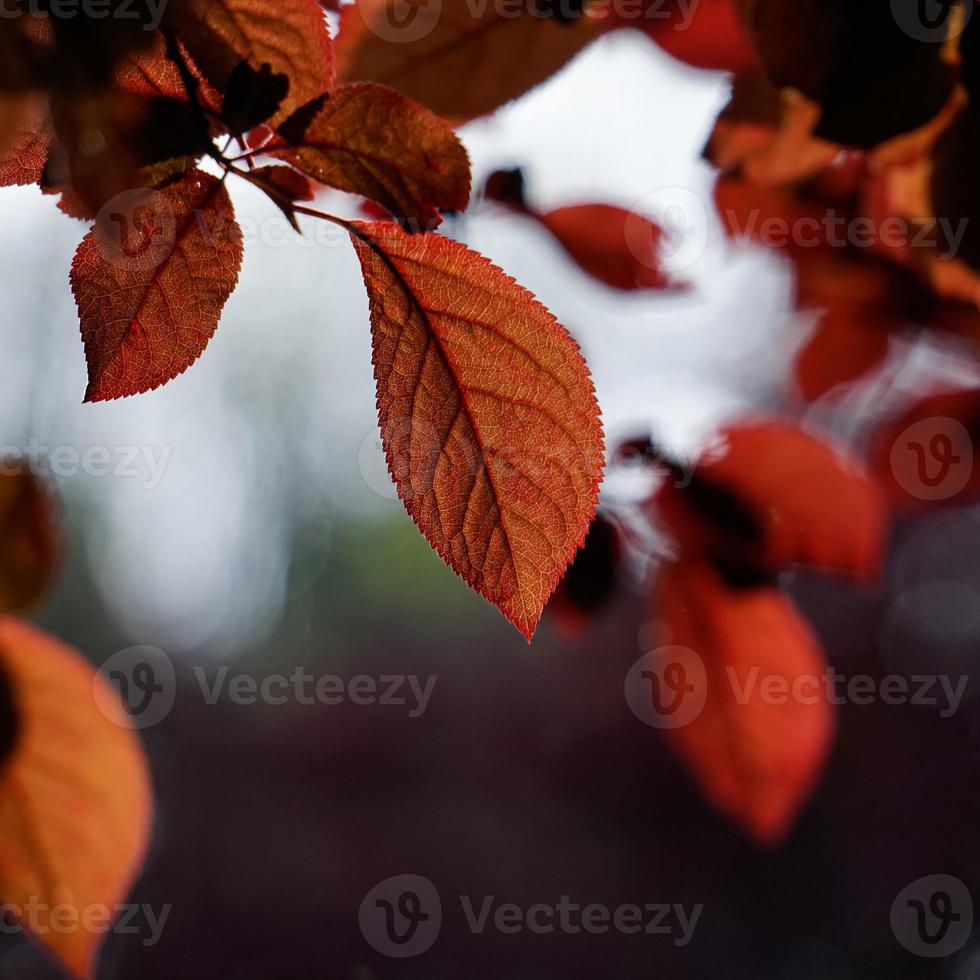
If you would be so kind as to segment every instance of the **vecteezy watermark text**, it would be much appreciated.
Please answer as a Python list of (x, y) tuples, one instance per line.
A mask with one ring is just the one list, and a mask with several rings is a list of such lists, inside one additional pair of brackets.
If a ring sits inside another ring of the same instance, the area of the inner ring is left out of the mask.
[(137, 22), (143, 31), (155, 31), (160, 25), (168, 0), (21, 0), (0, 0), (0, 18), (10, 20), (26, 16), (54, 18), (60, 20), (73, 20), (79, 18), (96, 21), (101, 21), (110, 19)]
[(71, 901), (48, 902), (33, 894), (24, 904), (4, 903), (0, 910), (0, 934), (16, 935), (26, 931), (35, 936), (51, 934), (68, 935), (81, 932), (100, 936), (109, 933), (142, 936), (141, 945), (151, 947), (158, 943), (172, 910), (172, 904), (164, 904), (157, 908), (148, 903), (126, 903), (111, 905), (97, 903), (81, 906)]
[[(439, 675), (421, 675), (397, 673), (357, 674), (347, 677), (334, 673), (318, 674), (298, 665), (288, 673), (272, 673), (259, 676), (223, 665), (213, 670), (197, 665), (191, 669), (200, 695), (206, 705), (225, 703), (241, 706), (262, 705), (338, 706), (345, 704), (405, 711), (410, 719), (418, 719), (428, 710)], [(116, 652), (104, 661), (93, 683), (93, 692), (100, 709), (112, 720), (118, 720), (120, 698), (128, 716), (127, 725), (141, 729), (152, 727), (168, 717), (174, 706), (177, 693), (177, 673), (172, 659), (160, 649), (147, 645), (136, 645)]]
[(624, 691), (629, 708), (644, 724), (663, 729), (681, 728), (694, 722), (702, 713), (710, 697), (720, 697), (739, 707), (757, 703), (773, 706), (796, 704), (810, 707), (824, 702), (837, 706), (846, 705), (866, 706), (877, 703), (892, 707), (907, 705), (937, 709), (941, 718), (949, 718), (957, 712), (967, 691), (969, 675), (925, 674), (873, 676), (869, 674), (846, 675), (829, 664), (823, 672), (789, 676), (755, 666), (742, 670), (729, 666), (717, 676), (723, 679), (721, 684), (709, 685), (708, 674), (703, 661), (696, 652), (686, 647), (668, 646), (649, 652), (636, 661), (626, 676)]
[(377, 677), (365, 674), (355, 675), (348, 679), (336, 674), (314, 675), (298, 666), (289, 674), (272, 674), (259, 678), (242, 673), (232, 675), (228, 667), (222, 666), (211, 680), (203, 667), (194, 667), (194, 673), (205, 703), (213, 705), (223, 698), (237, 705), (267, 704), (272, 705), (295, 704), (336, 706), (346, 702), (359, 706), (407, 707), (410, 719), (420, 717), (428, 707), (437, 679), (435, 674), (423, 679), (414, 675), (382, 674)]
[[(457, 896), (465, 927), (476, 937), (489, 933), (547, 935), (558, 933), (568, 936), (618, 934), (669, 937), (675, 946), (683, 947), (690, 943), (703, 911), (703, 902), (688, 906), (669, 902), (627, 902), (613, 905), (597, 902), (580, 902), (565, 893), (554, 900), (525, 904), (499, 901), (496, 895), (471, 896), (466, 894)], [(430, 949), (438, 937), (445, 917), (440, 893), (428, 878), (415, 874), (400, 874), (383, 880), (368, 891), (359, 906), (358, 921), (364, 938), (378, 953), (395, 958), (417, 956)]]
[(142, 489), (154, 489), (159, 486), (173, 451), (173, 446), (152, 447), (145, 445), (89, 446), (82, 449), (72, 446), (46, 446), (33, 437), (24, 447), (0, 447), (0, 474), (8, 475), (21, 472), (26, 461), (32, 471), (42, 477), (68, 478), (83, 474), (94, 477), (111, 477), (142, 480)]

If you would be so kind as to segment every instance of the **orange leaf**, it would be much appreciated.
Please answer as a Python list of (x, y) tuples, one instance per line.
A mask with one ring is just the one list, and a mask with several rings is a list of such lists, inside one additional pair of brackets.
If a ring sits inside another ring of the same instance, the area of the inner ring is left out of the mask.
[(71, 285), (78, 306), (89, 374), (86, 402), (110, 399), (152, 390), (181, 373), (201, 354), (217, 327), (222, 308), (236, 284), (242, 259), (242, 236), (224, 185), (212, 176), (194, 170), (162, 191), (135, 192), (130, 204), (95, 227), (80, 244), (72, 266)]
[(268, 0), (182, 0), (174, 6), (173, 15), (183, 43), (205, 75), (223, 93), (235, 69), (244, 60), (256, 71), (267, 63), (273, 73), (287, 75), (290, 90), (273, 120), (278, 122), (329, 89), (333, 80), (333, 51), (324, 13), (315, 0), (277, 0), (271, 7)]
[(51, 502), (44, 488), (23, 462), (8, 458), (0, 460), (0, 611), (22, 610), (37, 604), (50, 585), (58, 562), (59, 546)]
[(273, 149), (272, 155), (285, 159), (319, 182), (372, 199), (397, 216), (431, 229), (441, 221), (438, 210), (460, 211), (466, 208), (470, 190), (470, 174), (467, 153), (449, 125), (426, 109), (385, 86), (368, 83), (354, 83), (337, 88), (295, 135), (288, 120), (281, 132), (294, 146)]
[(391, 474), (407, 510), (440, 556), (472, 587), (490, 601), (530, 640), (544, 605), (583, 539), (595, 510), (603, 460), (602, 435), (593, 388), (584, 360), (572, 338), (534, 297), (486, 259), (460, 244), (435, 234), (407, 235), (394, 223), (355, 223), (350, 228), (369, 294), (381, 434)]
[(114, 692), (77, 652), (27, 623), (5, 616), (0, 620), (0, 663), (7, 678), (15, 722), (13, 747), (0, 776), (0, 897), (12, 915), (29, 908), (24, 925), (38, 929), (37, 938), (77, 977), (92, 977), (98, 945), (108, 923), (103, 915), (101, 929), (92, 926), (92, 915), (123, 900), (145, 854), (152, 810), (150, 781), (141, 749)]
[(693, 719), (664, 731), (670, 746), (691, 770), (706, 797), (761, 844), (778, 845), (787, 835), (800, 808), (809, 800), (822, 771), (836, 725), (824, 682), (826, 664), (822, 651), (808, 626), (790, 602), (774, 586), (732, 587), (711, 564), (682, 560), (661, 570), (657, 583), (656, 604), (662, 619), (665, 642), (691, 650), (704, 664), (704, 690), (687, 692), (684, 697), (704, 697), (704, 706)]
[(556, 2), (554, 13), (547, 2), (535, 11), (489, 2), (478, 8), (467, 0), (446, 0), (436, 5), (424, 0), (365, 0), (342, 8), (337, 45), (338, 78), (343, 81), (368, 80), (387, 84), (457, 124), (481, 116), (521, 95), (556, 72), (601, 32), (601, 24), (585, 0), (585, 12), (574, 18), (562, 15)]
[(886, 530), (886, 510), (881, 492), (856, 459), (795, 426), (777, 421), (727, 427), (719, 447), (709, 448), (689, 485), (682, 488), (667, 480), (656, 498), (659, 512), (684, 548), (773, 571), (798, 563), (848, 573), (859, 579), (871, 579), (879, 570)]

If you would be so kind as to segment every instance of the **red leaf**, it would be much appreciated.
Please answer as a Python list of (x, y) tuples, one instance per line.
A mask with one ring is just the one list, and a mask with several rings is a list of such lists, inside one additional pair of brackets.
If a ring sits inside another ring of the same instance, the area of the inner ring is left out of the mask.
[[(128, 51), (118, 60), (113, 78), (114, 84), (124, 92), (145, 97), (162, 97), (184, 102), (189, 101), (189, 95), (178, 65), (167, 54), (167, 45), (163, 35), (157, 32), (146, 47)], [(197, 100), (205, 108), (216, 114), (221, 110), (221, 97), (200, 73), (193, 61), (184, 50), (183, 54), (189, 70), (197, 83)]]
[(456, 242), (435, 234), (407, 235), (395, 223), (353, 223), (352, 236), (369, 293), (381, 433), (390, 471), (406, 508), (435, 550), (468, 584), (494, 604), (530, 639), (546, 600), (583, 539), (594, 514), (603, 461), (602, 434), (591, 379), (576, 344), (540, 302), (487, 260)]
[(575, 18), (563, 17), (546, 3), (533, 11), (489, 2), (478, 9), (467, 0), (444, 0), (439, 5), (420, 0), (361, 0), (342, 9), (337, 40), (338, 78), (343, 81), (369, 80), (387, 84), (453, 122), (462, 122), (485, 114), (518, 97), (553, 74), (601, 32), (601, 24), (590, 8)]
[(37, 100), (23, 100), (23, 106), (16, 132), (0, 149), (0, 186), (27, 185), (39, 182), (43, 172), (50, 141), (50, 130), (46, 108)]
[(383, 85), (356, 83), (337, 88), (299, 133), (292, 133), (289, 120), (283, 127), (283, 134), (294, 146), (273, 149), (271, 154), (287, 160), (319, 182), (375, 200), (397, 217), (407, 219), (429, 230), (441, 221), (438, 210), (461, 211), (467, 206), (470, 189), (470, 174), (467, 153), (448, 124), (419, 105)]
[(665, 5), (662, 0), (653, 0), (644, 8), (614, 4), (612, 26), (640, 29), (669, 54), (681, 61), (698, 68), (731, 71), (737, 75), (752, 71), (758, 63), (743, 26), (737, 15), (733, 0), (700, 0), (690, 5)]
[(664, 642), (691, 650), (704, 664), (704, 689), (685, 693), (684, 697), (704, 697), (704, 706), (692, 720), (664, 731), (670, 746), (690, 769), (708, 800), (760, 843), (772, 846), (784, 841), (800, 808), (808, 801), (822, 772), (836, 724), (823, 681), (826, 669), (824, 656), (809, 627), (789, 601), (773, 586), (731, 587), (710, 564), (684, 559), (663, 569), (657, 579), (656, 604), (663, 622)]
[(289, 77), (289, 91), (273, 121), (280, 122), (297, 109), (327, 91), (333, 82), (333, 51), (324, 13), (315, 0), (277, 0), (272, 8), (267, 0), (182, 0), (174, 7), (173, 15), (182, 40), (193, 58), (211, 82), (223, 93), (237, 65), (244, 61), (257, 70), (267, 63), (273, 73)]
[(650, 221), (622, 208), (606, 204), (587, 204), (566, 207), (538, 215), (538, 220), (553, 234), (576, 263), (588, 273), (613, 288), (624, 290), (651, 289), (667, 289), (677, 285), (661, 269), (659, 250), (662, 237), (662, 230)]
[(224, 185), (211, 176), (195, 170), (162, 191), (135, 192), (131, 205), (94, 228), (80, 244), (72, 266), (71, 285), (78, 306), (89, 374), (86, 402), (122, 397), (155, 388), (183, 372), (201, 354), (217, 327), (222, 308), (236, 284), (242, 259), (242, 236)]
[(795, 426), (777, 421), (732, 426), (723, 431), (721, 446), (708, 449), (688, 487), (678, 487), (668, 480), (656, 496), (659, 512), (684, 549), (773, 571), (798, 563), (848, 573), (859, 579), (871, 579), (879, 570), (886, 529), (886, 509), (879, 488), (854, 458)]
[(850, 310), (831, 309), (822, 316), (813, 333), (798, 355), (796, 361), (796, 373), (802, 394), (807, 401), (813, 401), (840, 385), (851, 383), (867, 375), (885, 360), (890, 346), (891, 335), (888, 329), (853, 316)]
[(976, 463), (980, 450), (980, 388), (951, 388), (929, 394), (886, 423), (875, 438), (872, 456), (874, 470), (896, 506), (913, 511), (939, 505), (962, 505), (973, 501), (980, 493), (980, 466)]

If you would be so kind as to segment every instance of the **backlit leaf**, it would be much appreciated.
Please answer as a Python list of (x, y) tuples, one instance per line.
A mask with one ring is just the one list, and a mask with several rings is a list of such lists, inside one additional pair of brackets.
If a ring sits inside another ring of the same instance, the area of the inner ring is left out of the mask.
[(127, 208), (105, 217), (83, 240), (72, 263), (71, 286), (78, 306), (89, 374), (86, 401), (112, 399), (156, 388), (185, 370), (201, 354), (216, 329), (224, 304), (236, 285), (242, 258), (242, 235), (223, 184), (210, 175), (195, 171), (162, 190), (135, 196)]
[(602, 31), (602, 23), (589, 8), (588, 0), (556, 0), (532, 11), (521, 5), (489, 3), (477, 7), (468, 0), (445, 0), (437, 4), (426, 0), (365, 0), (342, 8), (337, 45), (338, 78), (342, 81), (366, 80), (385, 83), (457, 124), (482, 115), (521, 95), (556, 72)]
[(351, 231), (369, 294), (381, 434), (391, 474), (406, 508), (439, 555), (472, 587), (497, 606), (529, 640), (544, 605), (583, 539), (594, 514), (603, 461), (602, 434), (591, 379), (576, 344), (550, 313), (525, 290), (487, 260), (458, 243), (435, 234), (407, 235), (394, 223), (355, 223)]
[(9, 138), (3, 141), (0, 153), (0, 186), (25, 185), (36, 183), (41, 179), (50, 143), (50, 127), (46, 108), (40, 100), (24, 97), (21, 101), (16, 130)]
[(289, 77), (289, 90), (273, 120), (280, 121), (297, 109), (329, 89), (333, 79), (333, 51), (324, 13), (315, 0), (277, 0), (273, 5), (266, 0), (180, 0), (174, 3), (172, 14), (184, 44), (205, 75), (219, 91), (225, 91), (235, 69), (244, 60), (256, 71), (267, 63), (273, 73)]
[(281, 132), (293, 145), (272, 151), (274, 155), (287, 160), (320, 182), (376, 201), (398, 218), (407, 219), (419, 227), (430, 229), (440, 222), (438, 210), (461, 211), (467, 206), (470, 188), (470, 174), (467, 153), (451, 128), (434, 114), (389, 88), (368, 82), (339, 86), (295, 133), (288, 120)]

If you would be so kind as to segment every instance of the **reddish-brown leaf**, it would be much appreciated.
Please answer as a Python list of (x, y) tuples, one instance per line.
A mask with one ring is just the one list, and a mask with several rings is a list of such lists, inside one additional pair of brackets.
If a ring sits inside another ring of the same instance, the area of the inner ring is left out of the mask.
[(833, 308), (822, 315), (814, 331), (798, 354), (795, 362), (796, 376), (803, 397), (808, 401), (813, 401), (840, 385), (845, 385), (864, 377), (885, 361), (892, 337), (887, 327), (854, 317), (850, 309)]
[(60, 552), (51, 500), (46, 491), (22, 459), (0, 457), (0, 612), (23, 610), (34, 606), (48, 590), (57, 566)]
[(326, 92), (333, 82), (333, 49), (324, 13), (315, 0), (277, 0), (273, 5), (266, 0), (178, 0), (172, 14), (186, 48), (207, 77), (223, 93), (234, 71), (243, 60), (257, 70), (267, 63), (272, 72), (288, 76), (290, 88), (272, 122), (280, 122), (295, 110)]
[(47, 108), (40, 100), (33, 98), (23, 98), (19, 104), (18, 126), (10, 138), (3, 141), (0, 151), (0, 186), (27, 185), (40, 181), (47, 156), (50, 139), (50, 127)]
[(624, 290), (669, 288), (677, 286), (661, 268), (661, 247), (663, 232), (657, 225), (636, 213), (608, 204), (573, 205), (542, 213), (531, 208), (526, 201), (523, 171), (519, 169), (493, 171), (484, 184), (484, 196), (537, 221), (555, 237), (569, 255), (583, 270), (611, 287)]
[(287, 120), (282, 133), (293, 145), (272, 150), (273, 155), (287, 160), (321, 183), (370, 198), (399, 218), (406, 219), (418, 227), (431, 229), (441, 221), (439, 210), (460, 211), (466, 208), (471, 187), (468, 155), (452, 129), (442, 119), (388, 87), (370, 83), (356, 83), (340, 86), (325, 100), (309, 122), (294, 129)]
[(889, 419), (876, 435), (871, 454), (873, 468), (895, 506), (907, 511), (915, 511), (938, 505), (966, 505), (980, 496), (980, 389), (956, 387), (935, 391), (921, 398), (896, 417)]
[(90, 214), (96, 214), (112, 199), (135, 188), (151, 186), (189, 170), (212, 146), (208, 125), (190, 105), (171, 98), (137, 96), (120, 90), (95, 87), (55, 100), (51, 107), (58, 141), (52, 147), (44, 176), (58, 186), (70, 186)]
[(152, 798), (148, 771), (138, 740), (130, 729), (117, 695), (77, 652), (27, 623), (0, 616), (0, 662), (13, 718), (3, 717), (4, 728), (12, 726), (12, 749), (0, 774), (0, 862), (3, 900), (10, 915), (23, 918), (25, 928), (36, 931), (35, 939), (49, 949), (75, 978), (94, 977), (97, 949), (128, 890), (146, 851), (152, 814)]
[[(113, 80), (115, 85), (124, 92), (145, 97), (160, 97), (183, 101), (190, 100), (179, 66), (167, 55), (167, 45), (163, 35), (157, 32), (153, 34), (150, 45), (126, 52), (117, 63)], [(181, 51), (187, 68), (197, 85), (196, 98), (201, 106), (215, 114), (221, 110), (221, 97), (200, 73), (193, 61), (186, 52)]]
[(666, 3), (661, 0), (652, 0), (643, 6), (632, 4), (613, 4), (609, 28), (627, 27), (641, 30), (672, 56), (692, 66), (706, 69), (731, 71), (737, 75), (751, 71), (757, 66), (757, 60), (742, 23), (737, 14), (733, 0), (699, 0), (694, 4)]
[(822, 772), (836, 725), (824, 682), (826, 665), (822, 651), (806, 621), (774, 586), (732, 587), (710, 563), (684, 559), (664, 568), (657, 578), (655, 603), (661, 622), (664, 642), (692, 651), (704, 664), (704, 690), (684, 692), (684, 697), (704, 697), (703, 708), (690, 720), (664, 731), (669, 743), (694, 776), (707, 799), (762, 845), (777, 845), (785, 839), (798, 813), (809, 799)]
[(86, 401), (111, 399), (153, 389), (184, 371), (201, 354), (216, 329), (224, 304), (236, 285), (242, 258), (242, 235), (223, 184), (211, 176), (195, 170), (163, 190), (135, 196), (129, 207), (99, 223), (83, 240), (72, 264), (71, 285), (78, 306), (89, 374)]
[(585, 204), (560, 208), (536, 216), (543, 226), (553, 234), (570, 256), (583, 270), (613, 288), (623, 290), (666, 289), (678, 286), (662, 269), (660, 251), (663, 234), (659, 227), (647, 219), (625, 209), (606, 204)]
[(879, 570), (886, 530), (886, 510), (881, 492), (856, 458), (791, 424), (767, 421), (733, 426), (723, 430), (720, 444), (706, 452), (689, 485), (681, 488), (668, 481), (657, 495), (658, 512), (681, 543), (683, 553), (697, 553), (773, 571), (798, 563), (848, 573), (859, 579), (873, 578)]
[(387, 84), (456, 124), (483, 115), (521, 95), (556, 72), (602, 31), (602, 23), (587, 3), (581, 16), (563, 16), (556, 1), (554, 13), (546, 2), (534, 10), (491, 2), (478, 7), (465, 0), (444, 0), (439, 4), (421, 0), (363, 0), (342, 8), (337, 45), (338, 78), (343, 81), (369, 80)]
[(389, 468), (405, 506), (434, 549), (467, 583), (494, 604), (530, 639), (546, 600), (583, 539), (594, 514), (603, 462), (602, 434), (591, 379), (575, 342), (534, 297), (481, 255), (437, 234), (408, 235), (393, 223), (354, 223), (351, 232), (369, 293), (381, 433)]

